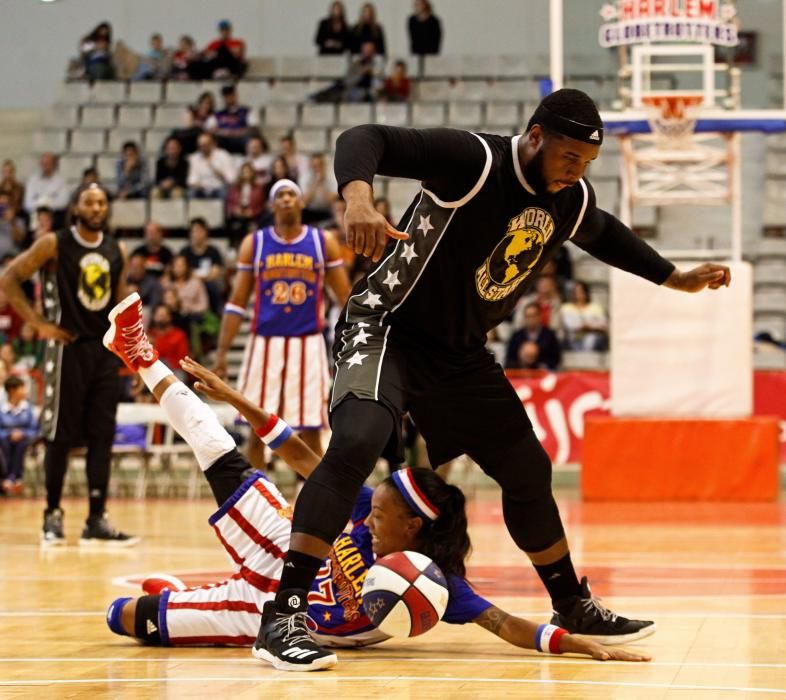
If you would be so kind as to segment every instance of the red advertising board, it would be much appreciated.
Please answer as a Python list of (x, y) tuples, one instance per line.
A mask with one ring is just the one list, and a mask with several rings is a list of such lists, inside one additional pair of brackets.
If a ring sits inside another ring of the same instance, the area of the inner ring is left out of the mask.
[[(508, 376), (526, 408), (534, 427), (536, 434), (555, 463), (581, 462), (585, 414), (609, 415), (609, 376), (607, 372), (569, 371), (560, 373), (534, 372), (509, 372)], [(754, 415), (777, 415), (781, 421), (781, 461), (786, 463), (786, 372), (776, 371), (756, 371), (754, 375)]]

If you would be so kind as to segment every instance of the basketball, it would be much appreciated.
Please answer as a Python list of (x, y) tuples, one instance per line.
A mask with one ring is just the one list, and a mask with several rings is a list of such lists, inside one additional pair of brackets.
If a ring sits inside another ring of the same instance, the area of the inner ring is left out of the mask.
[(367, 615), (373, 624), (384, 633), (396, 637), (413, 637), (423, 634), (435, 626), (445, 612), (449, 595), (446, 578), (441, 570), (429, 557), (416, 552), (407, 551), (393, 553), (379, 559), (369, 570), (362, 589), (362, 600)]

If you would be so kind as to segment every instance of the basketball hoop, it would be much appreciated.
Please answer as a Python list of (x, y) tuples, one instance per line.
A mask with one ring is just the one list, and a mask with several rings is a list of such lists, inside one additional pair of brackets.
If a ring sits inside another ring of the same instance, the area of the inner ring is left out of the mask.
[(694, 132), (699, 111), (704, 100), (702, 94), (663, 94), (661, 95), (650, 95), (641, 97), (642, 105), (647, 113), (647, 118), (652, 132), (661, 143), (673, 146), (677, 146), (689, 139)]

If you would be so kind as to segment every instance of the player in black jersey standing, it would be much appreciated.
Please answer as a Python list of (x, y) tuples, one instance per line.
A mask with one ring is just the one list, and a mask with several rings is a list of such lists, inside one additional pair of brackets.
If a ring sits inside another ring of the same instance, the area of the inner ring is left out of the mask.
[[(125, 283), (126, 253), (116, 239), (105, 231), (108, 215), (107, 193), (99, 185), (88, 185), (79, 192), (75, 207), (75, 226), (45, 235), (12, 261), (0, 278), (0, 283), (14, 309), (37, 330), (38, 336), (48, 341), (45, 354), (45, 395), (41, 419), (42, 433), (46, 440), (45, 466), (47, 499), (41, 543), (46, 546), (64, 544), (63, 515), (60, 503), (70, 448), (82, 444), (87, 444), (86, 468), (89, 496), (89, 514), (80, 539), (80, 545), (131, 546), (140, 540), (116, 530), (109, 525), (104, 512), (110, 473), (111, 453), (117, 405), (120, 395), (119, 362), (102, 344), (103, 335), (109, 327), (108, 311), (127, 294)], [(30, 303), (19, 285), (40, 269), (42, 276), (45, 319)]]
[[(570, 239), (598, 259), (656, 283), (689, 293), (730, 284), (730, 269), (709, 262), (684, 273), (675, 268), (613, 216), (596, 207), (594, 190), (582, 176), (603, 142), (603, 125), (593, 101), (581, 91), (564, 89), (545, 97), (534, 113), (524, 134), (510, 138), (442, 128), (418, 130), (369, 125), (351, 128), (337, 140), (335, 173), (347, 208), (345, 220), (349, 244), (378, 264), (355, 286), (336, 328), (334, 389), (331, 401), (332, 437), (325, 456), (303, 488), (295, 509), (291, 541), (276, 601), (266, 604), (255, 649), (306, 669), (326, 653), (314, 644), (306, 654), (303, 631), (292, 629), (306, 603), (306, 593), (332, 541), (345, 526), (358, 491), (384, 448), (396, 442), (402, 413), (408, 411), (425, 437), (432, 465), (439, 465), (465, 452), (501, 485), (504, 520), (515, 543), (528, 555), (553, 600), (554, 624), (604, 643), (626, 643), (655, 632), (654, 622), (627, 619), (609, 612), (592, 596), (586, 578), (579, 580), (572, 563), (563, 526), (551, 490), (551, 462), (537, 439), (519, 398), (485, 346), (486, 333), (507, 317), (541, 267)], [(374, 210), (371, 184), (376, 173), (420, 180), (422, 187), (402, 219), (403, 232), (396, 231)]]

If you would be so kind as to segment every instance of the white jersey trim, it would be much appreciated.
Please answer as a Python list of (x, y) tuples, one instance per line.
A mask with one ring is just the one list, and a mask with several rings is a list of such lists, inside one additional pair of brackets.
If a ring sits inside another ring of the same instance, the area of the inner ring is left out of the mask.
[(587, 186), (583, 178), (578, 181), (583, 191), (583, 202), (575, 224), (570, 234), (569, 239), (575, 235), (585, 215), (589, 200), (589, 194)]
[(271, 237), (278, 242), (283, 245), (291, 245), (296, 244), (304, 240), (308, 232), (309, 227), (304, 225), (302, 227), (301, 233), (293, 239), (289, 240), (285, 239), (278, 235), (275, 229), (275, 226), (270, 226)]
[(477, 134), (469, 132), (478, 139), (483, 146), (486, 154), (486, 161), (481, 176), (469, 193), (459, 200), (451, 202), (446, 202), (442, 200), (434, 193), (422, 186), (422, 190), (429, 195), (435, 203), (444, 208), (458, 208), (468, 203), (480, 190), (483, 186), (490, 172), (493, 159), (490, 148), (485, 140)]

